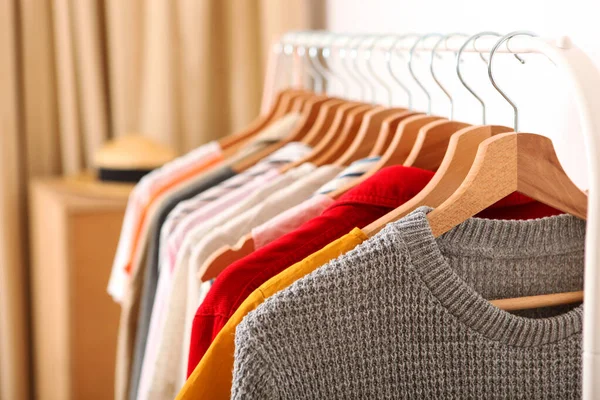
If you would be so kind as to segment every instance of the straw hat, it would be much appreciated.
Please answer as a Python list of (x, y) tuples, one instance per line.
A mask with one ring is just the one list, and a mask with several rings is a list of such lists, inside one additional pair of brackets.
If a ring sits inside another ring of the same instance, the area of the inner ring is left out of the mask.
[(176, 157), (175, 151), (148, 138), (140, 135), (127, 135), (107, 142), (102, 148), (97, 151), (94, 157), (94, 164), (98, 172), (99, 179), (105, 181), (136, 182), (140, 180), (143, 176), (152, 170), (159, 167), (172, 160)]

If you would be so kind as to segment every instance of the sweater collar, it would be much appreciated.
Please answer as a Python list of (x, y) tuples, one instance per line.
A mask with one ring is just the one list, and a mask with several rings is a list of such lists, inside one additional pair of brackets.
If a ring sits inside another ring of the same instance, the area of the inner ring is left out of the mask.
[(495, 341), (518, 347), (538, 346), (559, 341), (581, 332), (583, 311), (582, 305), (555, 317), (539, 319), (517, 316), (493, 306), (455, 273), (444, 256), (448, 252), (459, 252), (464, 255), (475, 256), (484, 254), (488, 256), (491, 249), (501, 257), (532, 257), (563, 253), (582, 251), (585, 237), (585, 222), (571, 216), (565, 215), (526, 221), (491, 220), (471, 218), (437, 239), (433, 236), (426, 215), (431, 209), (426, 207), (421, 207), (401, 220), (389, 225), (379, 234), (389, 239), (401, 241), (397, 245), (408, 250), (411, 265), (420, 276), (426, 287), (455, 318), (486, 337)]

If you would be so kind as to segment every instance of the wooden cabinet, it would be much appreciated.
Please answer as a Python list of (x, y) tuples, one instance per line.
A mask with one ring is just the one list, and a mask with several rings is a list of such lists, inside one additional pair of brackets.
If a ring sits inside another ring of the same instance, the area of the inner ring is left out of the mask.
[(132, 186), (100, 183), (87, 176), (73, 178), (45, 179), (33, 181), (30, 188), (31, 286), (34, 378), (36, 399), (84, 400), (113, 398), (115, 355), (120, 308), (107, 293), (106, 289), (123, 219), (127, 198)]

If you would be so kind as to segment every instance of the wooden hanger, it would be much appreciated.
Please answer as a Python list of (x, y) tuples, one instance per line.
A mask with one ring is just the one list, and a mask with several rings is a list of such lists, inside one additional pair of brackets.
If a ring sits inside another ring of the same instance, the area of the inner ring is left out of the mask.
[(290, 112), (294, 112), (301, 113), (304, 109), (307, 104), (307, 101), (312, 97), (318, 95), (315, 93), (308, 92), (303, 94), (298, 94), (293, 100), (291, 104), (291, 107)]
[(295, 89), (287, 89), (278, 93), (274, 100), (273, 105), (265, 115), (259, 117), (249, 124), (246, 128), (239, 132), (227, 136), (220, 139), (218, 142), (222, 150), (226, 150), (234, 146), (244, 142), (259, 132), (267, 126), (292, 110), (293, 100), (298, 97), (306, 97), (309, 93), (303, 90)]
[(383, 154), (381, 159), (377, 165), (377, 171), (383, 168), (394, 165), (403, 165), (411, 153), (416, 143), (422, 129), (437, 121), (445, 121), (447, 120), (439, 116), (425, 115), (417, 115), (408, 118), (400, 123), (390, 144)]
[(373, 146), (371, 151), (368, 155), (368, 157), (378, 157), (385, 153), (393, 141), (396, 132), (400, 123), (412, 117), (418, 117), (424, 115), (421, 113), (407, 110), (407, 112), (390, 116), (383, 120), (380, 133), (377, 138), (377, 140)]
[(528, 296), (516, 298), (511, 298), (491, 300), (490, 303), (500, 309), (507, 311), (512, 311), (550, 307), (583, 302), (583, 291), (575, 291), (573, 292), (568, 292), (540, 295)]
[(440, 165), (447, 150), (450, 139), (454, 134), (462, 129), (470, 126), (469, 124), (453, 121), (438, 120), (430, 123), (421, 128), (411, 151), (403, 164), (405, 165), (432, 171), (436, 171)]
[(347, 101), (339, 98), (332, 98), (324, 103), (321, 107), (317, 118), (307, 134), (303, 139), (303, 142), (314, 148), (320, 143), (333, 123), (335, 119), (340, 106), (347, 104)]
[(450, 197), (465, 179), (469, 170), (472, 166), (480, 143), (494, 135), (513, 131), (512, 129), (504, 126), (474, 126), (463, 128), (451, 136), (444, 156), (436, 172), (429, 183), (414, 197), (402, 205), (365, 227), (362, 231), (371, 238), (388, 224), (398, 220), (421, 206), (437, 207)]
[(520, 133), (505, 133), (488, 138), (480, 145), (474, 162), (466, 178), (457, 190), (443, 203), (428, 215), (433, 233), (437, 237), (514, 192), (518, 192), (559, 210), (585, 219), (587, 214), (587, 195), (570, 180), (562, 168), (554, 150), (551, 140), (541, 135)]
[(401, 120), (397, 126), (395, 131), (381, 158), (372, 169), (344, 187), (330, 193), (331, 198), (337, 199), (349, 190), (357, 186), (373, 175), (382, 168), (392, 165), (399, 165), (404, 163), (417, 139), (420, 129), (430, 123), (436, 121), (443, 119), (442, 117), (423, 115), (412, 115)]
[(234, 246), (223, 246), (208, 257), (202, 266), (198, 269), (197, 276), (201, 282), (205, 282), (216, 277), (226, 268), (230, 265), (255, 251), (255, 246), (251, 232), (243, 237)]
[[(301, 112), (307, 101), (309, 99), (317, 95), (313, 92), (304, 91), (306, 92), (294, 94), (292, 98), (288, 98), (286, 110), (288, 110), (284, 112), (278, 113), (275, 117), (272, 122), (273, 123), (280, 119), (285, 115), (289, 113), (297, 113)], [(224, 150), (223, 151), (223, 155), (225, 159), (232, 156), (235, 154), (252, 140), (252, 138), (262, 131), (262, 129), (261, 130), (241, 141), (240, 141)], [(263, 129), (269, 126), (271, 123), (269, 123)]]
[(295, 141), (303, 142), (303, 140), (310, 131), (314, 123), (317, 121), (322, 105), (332, 99), (328, 96), (316, 95), (306, 101), (306, 105), (302, 113), (301, 119), (291, 134), (287, 137), (246, 158), (234, 164), (231, 168), (238, 173), (243, 171), (254, 165), (259, 161), (276, 151), (288, 143)]
[[(308, 162), (312, 162), (327, 151), (335, 141), (340, 139), (340, 134), (343, 129), (346, 119), (352, 111), (360, 107), (363, 103), (351, 102), (344, 102), (346, 103), (339, 106), (333, 120), (319, 142), (308, 155), (297, 161), (286, 165), (281, 168), (279, 172), (284, 173), (291, 169)], [(321, 164), (314, 164), (320, 167)]]
[[(479, 168), (484, 168), (481, 158), (485, 150), (479, 150), (479, 144), (496, 135), (507, 136), (514, 142), (515, 134), (507, 133), (512, 129), (501, 126), (478, 126), (465, 128), (458, 132), (451, 138), (446, 155), (438, 170), (430, 182), (419, 194), (397, 209), (364, 228), (363, 232), (369, 237), (373, 236), (389, 223), (398, 220), (420, 206), (425, 205), (435, 207), (446, 202), (450, 204), (450, 198), (461, 186), (473, 184), (475, 171), (474, 160), (479, 157)], [(572, 194), (559, 196), (560, 198), (575, 199), (567, 202), (576, 204), (567, 207), (577, 209), (577, 213), (585, 213), (587, 199), (581, 197), (586, 195), (573, 185), (562, 170), (549, 140), (543, 137), (522, 140), (517, 137), (521, 142), (521, 147), (527, 148), (516, 157), (512, 156), (507, 164), (499, 167), (498, 169), (506, 168), (511, 169), (514, 181), (514, 171), (519, 169), (519, 159), (529, 158), (528, 153), (536, 152), (538, 148), (542, 149), (541, 158), (551, 165), (553, 172), (545, 175), (544, 181), (553, 180), (557, 176), (562, 176), (557, 181), (561, 191), (566, 189)], [(507, 299), (501, 299), (490, 301), (495, 306), (506, 311), (529, 309), (575, 303), (582, 301), (583, 291), (572, 292)], [(486, 193), (489, 189), (507, 187), (502, 183), (493, 183), (497, 172), (487, 174), (487, 180), (491, 176), (493, 182), (482, 189), (477, 190)], [(534, 168), (526, 168), (536, 175), (540, 167), (534, 157), (520, 163), (522, 167), (534, 163)], [(486, 204), (495, 204), (494, 198), (504, 198), (500, 193), (487, 200)], [(434, 210), (428, 216), (432, 224), (435, 217)], [(468, 207), (473, 196), (463, 199)], [(503, 149), (494, 157), (503, 159)], [(476, 208), (483, 210), (489, 206), (480, 206)], [(452, 219), (446, 214), (445, 222)], [(539, 139), (543, 142), (542, 146), (536, 143)], [(474, 216), (480, 211), (471, 210)], [(508, 189), (501, 189), (503, 193), (508, 193)], [(455, 205), (462, 209), (461, 203)], [(525, 194), (524, 190), (518, 189), (521, 193)], [(537, 135), (523, 134), (529, 136), (539, 136)], [(552, 205), (557, 208), (556, 202)], [(532, 186), (530, 182), (526, 186)], [(510, 144), (504, 143), (505, 147)]]
[[(445, 201), (427, 215), (433, 235), (437, 237), (514, 192), (518, 192), (552, 207), (583, 219), (587, 217), (587, 195), (572, 182), (562, 168), (554, 150), (551, 140), (541, 135), (520, 133), (505, 133), (488, 138), (480, 145), (474, 162), (465, 179), (456, 191)], [(501, 306), (510, 309), (537, 308), (554, 299), (571, 303), (583, 301), (583, 292), (561, 293), (538, 296), (531, 296), (527, 299), (519, 298), (502, 300)]]
[(368, 112), (377, 108), (382, 110), (384, 107), (368, 105), (362, 105), (349, 112), (342, 128), (339, 134), (330, 146), (328, 146), (325, 152), (314, 160), (315, 165), (321, 165), (332, 164), (342, 156), (346, 150), (353, 142), (362, 124), (363, 119)]
[(380, 109), (378, 108), (366, 113), (364, 117), (356, 137), (348, 149), (344, 152), (340, 158), (332, 164), (339, 166), (346, 166), (359, 159), (367, 157), (370, 153), (378, 139), (382, 135), (387, 135), (389, 132), (384, 126), (382, 130), (382, 124), (387, 117), (398, 117), (403, 118), (414, 114), (414, 112), (401, 108), (388, 108)]
[[(416, 113), (406, 110), (392, 113), (390, 116), (384, 118), (382, 122), (374, 144), (369, 155), (370, 156), (381, 153), (385, 147), (389, 144), (392, 135), (388, 132), (394, 132), (401, 121), (411, 115), (413, 115)], [(364, 143), (365, 147), (368, 145)], [(402, 110), (401, 108), (396, 110)]]

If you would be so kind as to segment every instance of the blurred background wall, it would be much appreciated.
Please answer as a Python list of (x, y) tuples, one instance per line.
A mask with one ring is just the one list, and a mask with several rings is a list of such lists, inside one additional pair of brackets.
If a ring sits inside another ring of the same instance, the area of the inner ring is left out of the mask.
[(45, 175), (74, 174), (90, 166), (91, 155), (106, 139), (138, 131), (183, 152), (244, 126), (259, 113), (264, 68), (271, 41), (287, 30), (324, 28), (324, 2), (316, 0), (46, 0), (0, 0), (0, 399), (15, 400), (29, 398), (32, 392), (27, 290), (27, 183), (31, 178)]

